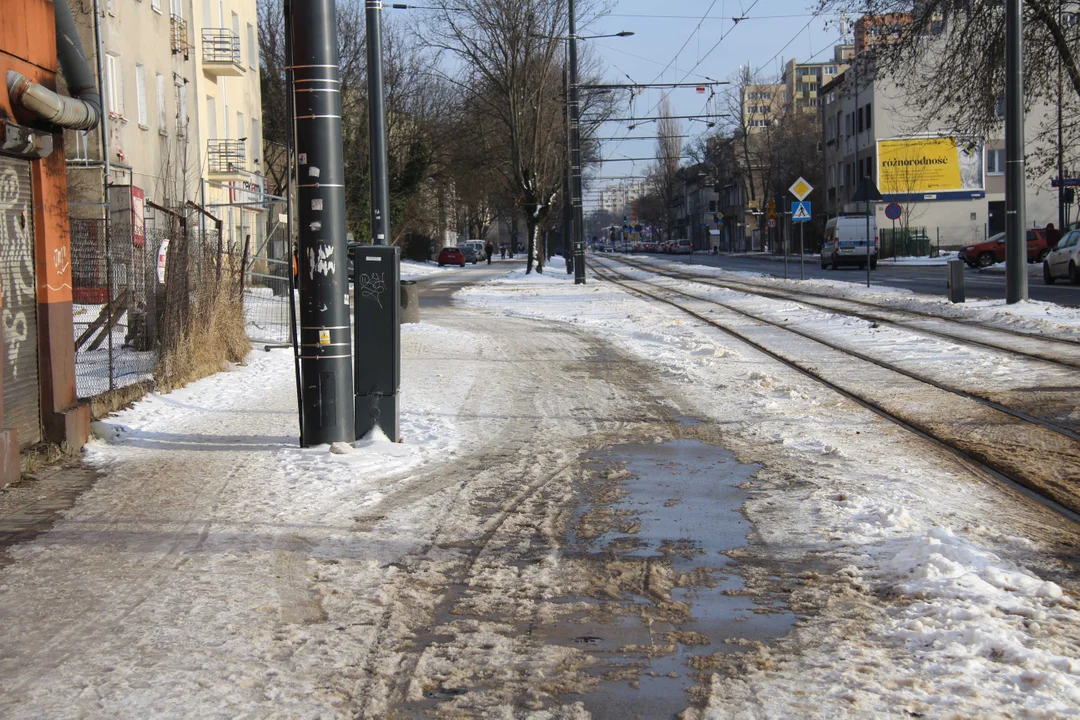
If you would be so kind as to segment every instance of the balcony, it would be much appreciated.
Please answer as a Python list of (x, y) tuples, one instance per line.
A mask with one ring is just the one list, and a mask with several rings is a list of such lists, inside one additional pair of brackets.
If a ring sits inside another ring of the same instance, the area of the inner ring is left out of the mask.
[(172, 54), (176, 55), (178, 54), (182, 55), (185, 61), (188, 60), (192, 46), (189, 40), (187, 21), (173, 13), (170, 17), (170, 35)]
[(248, 179), (250, 173), (247, 168), (246, 140), (207, 140), (208, 171), (210, 179), (223, 182)]
[(240, 38), (230, 30), (223, 28), (202, 28), (202, 56), (204, 73), (211, 76), (229, 76), (236, 77), (243, 76), (245, 72), (241, 55)]

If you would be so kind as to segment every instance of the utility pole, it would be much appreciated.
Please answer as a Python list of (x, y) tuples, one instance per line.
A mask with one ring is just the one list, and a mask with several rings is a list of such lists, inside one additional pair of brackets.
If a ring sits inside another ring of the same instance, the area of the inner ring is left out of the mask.
[(293, 36), (292, 94), (295, 109), (296, 143), (299, 176), (297, 181), (299, 238), (300, 322), (303, 433), (302, 444), (306, 447), (326, 443), (354, 441), (352, 362), (348, 299), (347, 254), (338, 44), (336, 34), (336, 9), (334, 0), (307, 0), (291, 3)]
[(354, 344), (357, 350), (355, 366), (355, 420), (356, 440), (378, 429), (392, 442), (400, 440), (399, 403), (398, 392), (400, 384), (400, 250), (391, 244), (390, 212), (385, 104), (382, 62), (381, 15), (383, 8), (382, 0), (366, 0), (367, 87), (368, 91), (372, 246), (358, 248), (353, 260), (354, 272)]
[[(1063, 149), (1063, 120), (1061, 99), (1063, 92), (1063, 71), (1061, 54), (1058, 53), (1057, 63), (1058, 87), (1057, 118), (1057, 159), (1058, 181), (1058, 231), (1063, 234), (1066, 230), (1066, 217), (1064, 191), (1065, 191), (1064, 178)], [(1058, 25), (1062, 27), (1062, 0), (1058, 1)]]
[(390, 209), (386, 139), (386, 123), (382, 63), (381, 18), (383, 3), (379, 0), (366, 0), (366, 20), (368, 75), (368, 86), (371, 192), (371, 228), (373, 244), (384, 245), (389, 243), (390, 237), (389, 213)]
[(563, 200), (563, 256), (565, 261), (567, 274), (574, 274), (575, 263), (573, 237), (573, 213), (571, 197), (573, 182), (571, 172), (569, 90), (569, 78), (568, 45), (564, 57), (563, 82), (563, 95), (566, 102), (563, 107), (563, 113), (566, 147)]
[(1022, 0), (1006, 0), (1006, 116), (1005, 120), (1006, 152), (1006, 300), (1009, 305), (1028, 299), (1028, 282), (1026, 257), (1024, 128), (1023, 101), (1023, 31)]
[(576, 22), (574, 0), (568, 0), (569, 23), (568, 28), (569, 62), (569, 101), (571, 144), (571, 170), (572, 180), (571, 193), (573, 213), (573, 240), (575, 284), (586, 284), (583, 211), (582, 202), (580, 119)]

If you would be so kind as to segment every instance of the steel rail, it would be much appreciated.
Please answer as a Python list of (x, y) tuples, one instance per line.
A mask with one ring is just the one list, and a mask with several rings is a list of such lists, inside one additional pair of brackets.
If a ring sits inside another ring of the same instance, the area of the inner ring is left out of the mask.
[[(716, 301), (656, 285), (647, 281), (628, 277), (614, 268), (597, 262), (596, 258), (590, 258), (593, 270), (599, 277), (643, 297), (669, 305), (743, 342), (784, 365), (822, 384), (885, 419), (945, 449), (954, 456), (974, 465), (979, 472), (1007, 485), (1027, 497), (1075, 522), (1080, 523), (1080, 513), (1040, 492), (1039, 488), (995, 466), (989, 458), (982, 458), (958, 445), (934, 434), (930, 429), (922, 427), (891, 412), (878, 402), (847, 389), (828, 379), (815, 370), (785, 357), (745, 334), (724, 325), (669, 298), (631, 285), (636, 282), (671, 294), (718, 306), (762, 324), (790, 332), (834, 350), (868, 362), (944, 391), (964, 397), (965, 394), (908, 373), (814, 337), (805, 335), (783, 325), (759, 318)], [(1040, 419), (1015, 413), (1006, 408), (974, 396), (968, 398), (991, 409), (1057, 433), (1062, 430)], [(1071, 439), (1077, 437), (1070, 430), (1062, 434)]]

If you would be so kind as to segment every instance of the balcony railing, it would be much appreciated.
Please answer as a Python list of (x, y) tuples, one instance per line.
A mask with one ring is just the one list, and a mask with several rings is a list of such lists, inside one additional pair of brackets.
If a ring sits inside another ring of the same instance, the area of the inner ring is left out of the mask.
[(173, 13), (170, 17), (170, 34), (172, 54), (182, 54), (184, 59), (188, 60), (192, 46), (189, 38), (187, 21)]
[(208, 168), (211, 175), (221, 175), (242, 176), (247, 174), (247, 161), (245, 140), (207, 140), (207, 146)]
[(241, 53), (240, 38), (230, 30), (223, 28), (202, 28), (202, 57), (205, 71), (213, 74), (242, 75), (244, 71)]

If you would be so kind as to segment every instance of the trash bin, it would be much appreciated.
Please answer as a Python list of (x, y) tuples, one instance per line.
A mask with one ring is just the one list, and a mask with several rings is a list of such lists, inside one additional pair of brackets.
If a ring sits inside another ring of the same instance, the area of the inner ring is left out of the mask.
[(404, 280), (400, 284), (400, 323), (420, 323), (419, 306), (419, 288), (416, 281)]
[(953, 259), (948, 261), (948, 296), (951, 303), (965, 303), (965, 278), (964, 273), (965, 261), (958, 259)]

